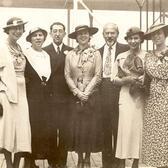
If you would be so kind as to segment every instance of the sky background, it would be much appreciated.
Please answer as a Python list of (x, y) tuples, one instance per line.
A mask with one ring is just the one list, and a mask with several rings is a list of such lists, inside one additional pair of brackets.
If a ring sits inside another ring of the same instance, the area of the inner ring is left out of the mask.
[[(0, 44), (3, 43), (4, 39), (6, 38), (6, 34), (3, 31), (3, 27), (5, 27), (7, 20), (12, 17), (15, 16), (22, 18), (24, 21), (28, 21), (25, 28), (25, 32), (24, 34), (19, 41), (20, 45), (23, 47), (29, 47), (30, 45), (27, 41), (26, 43), (25, 37), (27, 36), (30, 29), (36, 27), (40, 27), (48, 31), (49, 33), (49, 28), (52, 23), (58, 21), (63, 23), (67, 28), (67, 10), (60, 9), (56, 9), (22, 8), (14, 8), (0, 7)], [(99, 29), (98, 33), (92, 37), (91, 43), (97, 47), (97, 48), (101, 47), (104, 43), (104, 40), (102, 35), (102, 31), (103, 25), (109, 22), (112, 22), (117, 24), (119, 28), (119, 36), (118, 41), (122, 43), (127, 43), (124, 39), (127, 29), (131, 27), (132, 26), (140, 26), (139, 19), (139, 12), (137, 11), (115, 11), (99, 10), (95, 10), (93, 11), (94, 17), (93, 22), (93, 26), (98, 27)], [(76, 14), (73, 9), (72, 11), (71, 9), (70, 16), (70, 32), (74, 31), (75, 26), (82, 24), (86, 24), (89, 25), (89, 16), (87, 11), (85, 10), (78, 10)], [(142, 30), (146, 32), (146, 14), (144, 11), (142, 14)], [(48, 33), (48, 36), (44, 44), (44, 46), (50, 43), (51, 41), (50, 35)], [(151, 25), (153, 21), (152, 14), (153, 13), (149, 13), (149, 25)], [(71, 46), (75, 46), (76, 45), (75, 41), (71, 40), (69, 45)], [(67, 34), (64, 40), (66, 44), (68, 43)], [(144, 42), (142, 47), (146, 50), (146, 42)], [(155, 18), (159, 17), (159, 13), (155, 13)], [(149, 43), (149, 48), (153, 47), (151, 42), (149, 42)]]

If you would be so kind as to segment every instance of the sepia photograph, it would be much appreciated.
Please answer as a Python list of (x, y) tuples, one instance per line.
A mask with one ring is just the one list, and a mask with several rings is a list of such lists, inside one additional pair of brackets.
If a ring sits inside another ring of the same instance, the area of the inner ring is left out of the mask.
[(162, 0), (0, 0), (0, 168), (168, 168), (168, 39), (168, 0)]

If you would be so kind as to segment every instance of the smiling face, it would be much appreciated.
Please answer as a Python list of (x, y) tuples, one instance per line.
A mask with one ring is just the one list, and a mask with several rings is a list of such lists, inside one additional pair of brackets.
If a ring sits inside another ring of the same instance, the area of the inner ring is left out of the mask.
[(108, 26), (104, 27), (103, 34), (103, 36), (108, 46), (112, 46), (117, 40), (119, 32), (117, 31), (119, 30), (115, 29), (117, 28), (112, 25), (106, 25)]
[(31, 40), (32, 46), (34, 49), (38, 49), (41, 48), (45, 40), (45, 37), (42, 31), (36, 31), (38, 32), (34, 32), (31, 36)]
[(84, 45), (88, 44), (88, 43), (90, 40), (90, 35), (88, 30), (86, 29), (84, 30), (82, 30), (78, 32), (77, 31), (76, 40), (79, 44), (80, 45)]
[(151, 36), (151, 38), (154, 44), (157, 45), (161, 45), (165, 43), (166, 37), (164, 31), (161, 29), (157, 31), (152, 33)]
[(13, 41), (17, 41), (22, 35), (24, 31), (24, 25), (20, 25), (18, 26), (17, 26), (9, 28), (8, 32), (9, 38), (9, 39)]
[(53, 40), (53, 41), (56, 45), (60, 45), (62, 43), (63, 39), (64, 38), (66, 34), (63, 26), (61, 25), (59, 25), (55, 24), (54, 26), (53, 24), (50, 34)]
[(127, 41), (129, 46), (131, 50), (135, 50), (139, 49), (141, 42), (141, 38), (139, 34), (135, 34), (127, 38)]

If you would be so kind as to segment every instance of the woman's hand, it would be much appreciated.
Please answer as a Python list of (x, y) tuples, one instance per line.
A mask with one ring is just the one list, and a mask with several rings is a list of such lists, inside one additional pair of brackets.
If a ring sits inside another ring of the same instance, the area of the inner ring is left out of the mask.
[(85, 92), (79, 91), (77, 95), (77, 96), (82, 102), (86, 102), (88, 100), (89, 96), (84, 93)]
[(137, 77), (129, 76), (125, 76), (127, 77), (123, 77), (122, 80), (123, 85), (128, 84), (137, 84), (135, 83), (139, 80), (138, 79)]
[(143, 87), (144, 83), (144, 75), (141, 75), (141, 76), (137, 78), (136, 85), (141, 86), (139, 87)]

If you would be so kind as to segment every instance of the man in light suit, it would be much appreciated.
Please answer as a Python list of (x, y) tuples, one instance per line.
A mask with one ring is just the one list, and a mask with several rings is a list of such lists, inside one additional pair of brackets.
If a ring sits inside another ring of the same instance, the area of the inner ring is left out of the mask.
[(118, 104), (120, 87), (113, 85), (111, 81), (110, 82), (110, 78), (116, 57), (121, 53), (126, 51), (130, 48), (127, 45), (116, 42), (119, 34), (119, 31), (117, 25), (113, 23), (108, 23), (104, 26), (103, 31), (103, 36), (105, 40), (106, 43), (99, 50), (102, 56), (103, 64), (103, 73), (101, 86), (100, 88), (101, 96), (102, 104), (101, 102), (102, 107), (103, 125), (104, 141), (104, 145), (102, 153), (102, 156), (103, 168), (109, 168), (113, 167), (117, 165), (117, 159), (115, 159), (116, 143), (117, 140), (118, 122), (119, 108), (118, 110), (119, 105)]
[(49, 82), (51, 88), (50, 92), (51, 106), (51, 135), (50, 139), (51, 149), (51, 156), (48, 160), (50, 167), (59, 167), (63, 168), (66, 167), (67, 153), (67, 143), (66, 145), (67, 137), (67, 133), (68, 129), (67, 127), (68, 115), (69, 111), (68, 108), (69, 98), (71, 95), (71, 93), (66, 83), (66, 81), (64, 77), (64, 70), (66, 53), (70, 50), (73, 49), (63, 43), (63, 39), (66, 35), (65, 28), (64, 24), (63, 24), (59, 22), (54, 22), (50, 27), (50, 34), (53, 40), (54, 41), (43, 49), (50, 55), (51, 67), (51, 74), (50, 78), (48, 82)]

